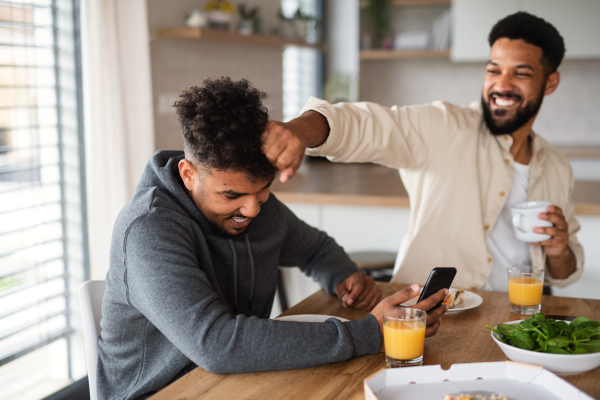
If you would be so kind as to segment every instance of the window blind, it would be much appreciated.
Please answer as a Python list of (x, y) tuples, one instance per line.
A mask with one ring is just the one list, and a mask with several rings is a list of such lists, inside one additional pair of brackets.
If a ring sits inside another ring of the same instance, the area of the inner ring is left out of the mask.
[[(285, 49), (283, 55), (283, 117), (285, 122), (295, 118), (311, 96), (321, 97), (322, 90), (322, 55), (320, 50), (309, 48), (292, 46)], [(320, 21), (322, 17), (322, 5), (320, 0), (282, 0), (282, 13), (287, 17), (292, 17), (299, 8), (303, 14), (308, 15)], [(317, 41), (318, 31), (309, 31), (309, 40)]]
[(84, 169), (82, 133), (78, 15), (78, 0), (30, 0), (26, 1), (0, 1), (0, 388), (0, 399), (43, 397), (85, 374), (85, 361), (81, 340), (77, 290), (80, 283), (89, 277), (87, 249)]

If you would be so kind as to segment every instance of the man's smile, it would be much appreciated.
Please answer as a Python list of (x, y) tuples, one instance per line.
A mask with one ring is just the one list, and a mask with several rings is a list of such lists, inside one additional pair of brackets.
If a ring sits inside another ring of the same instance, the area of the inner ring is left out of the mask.
[(238, 215), (235, 216), (232, 216), (227, 219), (231, 221), (231, 222), (234, 229), (242, 229), (248, 226), (252, 219), (251, 217), (246, 217)]
[(512, 107), (519, 104), (523, 98), (519, 95), (510, 93), (502, 94), (493, 91), (490, 95), (491, 101), (492, 99), (492, 104), (498, 107), (505, 108)]

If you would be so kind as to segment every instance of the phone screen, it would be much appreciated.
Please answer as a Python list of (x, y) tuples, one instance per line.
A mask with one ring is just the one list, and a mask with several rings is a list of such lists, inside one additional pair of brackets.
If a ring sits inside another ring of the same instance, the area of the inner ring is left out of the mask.
[[(425, 299), (444, 288), (449, 289), (454, 278), (457, 272), (456, 268), (450, 267), (444, 268), (434, 268), (431, 272), (424, 287), (418, 300), (420, 302)], [(441, 305), (443, 301), (442, 299), (435, 307), (437, 307)]]

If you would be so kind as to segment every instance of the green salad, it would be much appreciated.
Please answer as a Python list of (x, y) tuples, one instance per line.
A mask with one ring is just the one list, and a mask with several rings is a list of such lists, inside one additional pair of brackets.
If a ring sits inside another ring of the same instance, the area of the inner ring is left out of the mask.
[(497, 333), (499, 340), (506, 344), (522, 349), (555, 354), (583, 354), (600, 352), (600, 322), (591, 320), (585, 317), (578, 317), (569, 324), (564, 321), (545, 318), (544, 313), (537, 313), (528, 319), (516, 324), (499, 324), (495, 329), (486, 324), (487, 328)]

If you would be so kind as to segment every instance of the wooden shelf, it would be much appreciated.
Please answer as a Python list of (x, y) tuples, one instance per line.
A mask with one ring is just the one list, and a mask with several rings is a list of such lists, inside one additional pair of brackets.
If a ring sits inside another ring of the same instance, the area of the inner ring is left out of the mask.
[(298, 46), (319, 49), (318, 45), (309, 44), (301, 41), (292, 40), (274, 36), (256, 35), (243, 35), (230, 31), (225, 31), (203, 28), (193, 28), (180, 27), (176, 28), (166, 28), (156, 29), (152, 36), (156, 38), (196, 40), (210, 42), (215, 42), (236, 45), (245, 45), (269, 47), (282, 48), (289, 46)]
[(368, 61), (373, 60), (409, 59), (428, 58), (449, 58), (450, 54), (450, 50), (391, 50), (376, 49), (372, 50), (360, 50), (360, 60)]
[[(451, 0), (392, 0), (390, 3), (391, 6), (400, 7), (411, 7), (439, 5), (444, 5), (451, 6)], [(359, 3), (361, 8), (367, 8), (367, 1), (363, 0)]]

